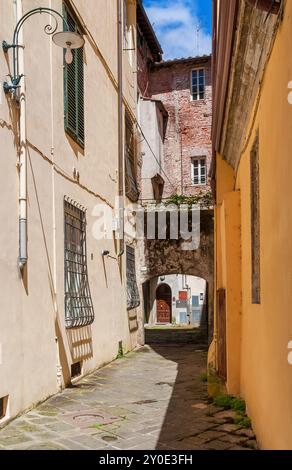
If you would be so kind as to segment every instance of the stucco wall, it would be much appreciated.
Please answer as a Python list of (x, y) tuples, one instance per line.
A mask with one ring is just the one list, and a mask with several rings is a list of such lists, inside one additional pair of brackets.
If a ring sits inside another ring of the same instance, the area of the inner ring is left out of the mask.
[[(27, 108), (28, 174), (28, 263), (25, 275), (21, 276), (18, 267), (18, 183), (16, 141), (18, 137), (15, 105), (1, 91), (0, 116), (1, 167), (0, 178), (2, 195), (1, 218), (5, 226), (0, 235), (2, 250), (0, 261), (0, 276), (2, 287), (0, 306), (0, 340), (2, 351), (2, 361), (0, 365), (0, 397), (9, 395), (9, 410), (7, 416), (12, 417), (57, 391), (57, 372), (59, 371), (63, 385), (69, 383), (71, 363), (83, 360), (83, 374), (111, 360), (117, 355), (119, 341), (123, 341), (125, 351), (133, 348), (137, 341), (137, 329), (132, 327), (126, 307), (125, 278), (125, 263), (123, 259), (121, 272), (117, 259), (108, 258), (102, 261), (101, 250), (108, 250), (115, 256), (117, 247), (113, 240), (96, 240), (91, 232), (95, 219), (92, 213), (96, 204), (114, 205), (115, 197), (118, 193), (117, 174), (118, 167), (117, 74), (117, 17), (116, 2), (105, 0), (74, 0), (73, 4), (90, 32), (85, 37), (85, 149), (80, 149), (64, 131), (63, 86), (63, 54), (43, 32), (43, 26), (48, 23), (46, 15), (31, 17), (24, 26), (26, 88)], [(63, 201), (65, 195), (87, 208), (87, 251), (89, 280), (96, 321), (89, 327), (68, 332), (64, 325), (64, 224)], [(1, 0), (0, 32), (3, 38), (11, 41), (15, 20), (12, 0)], [(136, 112), (136, 90), (133, 86), (135, 63), (131, 66), (125, 56), (124, 97), (134, 115)], [(42, 5), (38, 0), (23, 0), (23, 12)], [(0, 65), (3, 77), (8, 71), (8, 64), (1, 50)], [(52, 0), (46, 4), (59, 11), (63, 8), (60, 0)], [(135, 2), (130, 0), (131, 18), (135, 20)], [(80, 176), (79, 183), (73, 179), (73, 168), (78, 169)]]
[[(254, 108), (246, 136), (247, 144), (240, 161), (233, 189), (240, 194), (240, 202), (241, 210), (235, 211), (232, 222), (236, 224), (240, 213), (241, 237), (241, 257), (234, 253), (228, 262), (236, 264), (240, 261), (242, 275), (241, 288), (241, 340), (240, 369), (237, 373), (239, 382), (239, 393), (246, 399), (248, 412), (251, 417), (259, 444), (264, 449), (282, 449), (290, 450), (292, 446), (292, 371), (288, 361), (288, 344), (292, 337), (292, 318), (291, 313), (292, 293), (291, 286), (292, 274), (291, 269), (292, 249), (291, 236), (292, 222), (289, 202), (292, 196), (291, 180), (292, 166), (291, 154), (292, 138), (291, 130), (292, 122), (292, 109), (287, 100), (289, 91), (287, 85), (291, 80), (292, 66), (287, 51), (291, 45), (292, 3), (288, 1), (285, 5), (284, 18), (278, 32), (262, 85), (258, 108)], [(259, 174), (260, 196), (260, 231), (261, 301), (260, 305), (252, 304), (251, 241), (250, 186), (250, 155), (257, 131), (259, 129)], [(220, 164), (217, 168), (217, 181), (233, 181), (228, 177), (233, 171)], [(221, 264), (221, 270), (227, 269), (226, 259), (217, 245), (217, 263)], [(229, 354), (233, 354), (234, 344), (229, 343)], [(240, 313), (238, 306), (233, 312), (236, 317)], [(234, 330), (234, 335), (238, 335), (238, 325)], [(219, 192), (221, 200), (225, 198)]]

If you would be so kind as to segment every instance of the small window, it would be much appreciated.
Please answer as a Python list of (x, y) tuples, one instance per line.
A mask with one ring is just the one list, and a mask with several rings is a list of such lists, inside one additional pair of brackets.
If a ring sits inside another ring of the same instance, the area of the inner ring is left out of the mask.
[(129, 199), (134, 202), (138, 201), (139, 194), (137, 185), (136, 170), (136, 144), (134, 130), (134, 126), (130, 116), (126, 112), (125, 121), (125, 172), (126, 172), (125, 176), (126, 194)]
[(70, 203), (65, 200), (64, 205), (65, 231), (65, 323), (67, 329), (75, 328), (90, 325), (94, 320), (94, 312), (89, 285), (87, 267), (86, 244), (86, 216), (85, 211), (81, 210), (78, 206)]
[(80, 376), (82, 372), (82, 365), (80, 361), (73, 364), (71, 364), (71, 377), (72, 379), (76, 378)]
[[(84, 50), (83, 47), (78, 49), (72, 50), (73, 56), (73, 60), (71, 64), (67, 64), (64, 58), (64, 112), (65, 130), (73, 139), (77, 141), (80, 146), (84, 147), (85, 136), (84, 119)], [(75, 19), (68, 10), (66, 6), (64, 6), (64, 17), (67, 22), (70, 31), (75, 31), (82, 34)]]
[(192, 184), (195, 185), (206, 185), (207, 183), (207, 175), (206, 162), (206, 158), (204, 157), (199, 157), (201, 158), (196, 158), (192, 159), (191, 167), (192, 177)]
[(194, 101), (203, 100), (205, 97), (205, 70), (203, 69), (196, 69), (191, 71), (191, 99)]
[(8, 396), (5, 396), (0, 398), (0, 420), (6, 417), (7, 411), (8, 400)]
[(127, 309), (130, 310), (136, 308), (140, 305), (140, 300), (136, 276), (135, 255), (135, 251), (133, 247), (126, 245), (126, 265), (127, 287)]

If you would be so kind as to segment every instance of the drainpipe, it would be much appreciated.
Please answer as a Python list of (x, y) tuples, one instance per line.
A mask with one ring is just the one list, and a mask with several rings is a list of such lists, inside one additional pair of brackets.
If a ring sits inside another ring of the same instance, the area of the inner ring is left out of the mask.
[(119, 220), (121, 224), (120, 229), (120, 241), (119, 243), (120, 247), (118, 257), (120, 258), (124, 253), (124, 214), (125, 200), (124, 202), (125, 194), (125, 168), (124, 153), (123, 118), (123, 23), (122, 18), (123, 20), (122, 0), (117, 0), (118, 22), (118, 33), (117, 35), (118, 39), (117, 44), (118, 42), (118, 170), (119, 178), (118, 176), (119, 190)]
[[(27, 165), (26, 142), (26, 109), (25, 86), (25, 78), (24, 75), (20, 83), (20, 87), (18, 92), (19, 106), (19, 155), (18, 159), (19, 181), (19, 266), (22, 271), (27, 263), (28, 258), (27, 249)], [(24, 74), (24, 52), (22, 46), (19, 49), (19, 74)], [(22, 0), (16, 0), (16, 21), (18, 22), (22, 16)], [(23, 31), (21, 28), (19, 35), (19, 43), (23, 45)]]

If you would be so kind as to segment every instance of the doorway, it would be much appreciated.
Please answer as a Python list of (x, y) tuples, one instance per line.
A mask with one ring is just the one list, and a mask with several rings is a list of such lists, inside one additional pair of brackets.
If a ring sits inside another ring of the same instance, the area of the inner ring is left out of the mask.
[(172, 322), (172, 291), (169, 285), (165, 284), (160, 284), (156, 291), (156, 299), (157, 319), (157, 323), (167, 324)]

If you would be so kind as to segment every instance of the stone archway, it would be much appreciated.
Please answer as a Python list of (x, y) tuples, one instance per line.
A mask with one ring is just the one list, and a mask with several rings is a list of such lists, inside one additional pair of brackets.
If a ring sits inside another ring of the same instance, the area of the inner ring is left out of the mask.
[(142, 290), (142, 286), (153, 278), (173, 274), (184, 274), (199, 277), (205, 280), (207, 284), (207, 293), (208, 297), (207, 304), (207, 313), (206, 324), (209, 341), (213, 338), (214, 311), (214, 214), (212, 210), (201, 210), (200, 243), (197, 250), (190, 250), (186, 251), (183, 249), (184, 243), (183, 239), (175, 240), (152, 240), (144, 239), (140, 245), (140, 262), (141, 270), (140, 274), (141, 292), (141, 298), (143, 298)]

